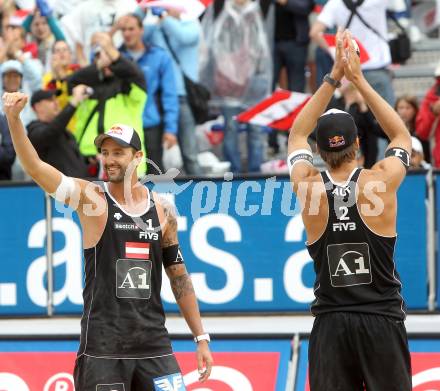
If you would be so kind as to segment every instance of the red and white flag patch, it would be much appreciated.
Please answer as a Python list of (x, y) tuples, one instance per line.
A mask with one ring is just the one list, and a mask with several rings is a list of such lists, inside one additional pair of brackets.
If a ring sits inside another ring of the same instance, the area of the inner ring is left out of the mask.
[(150, 243), (134, 242), (126, 242), (125, 245), (125, 257), (127, 258), (148, 260), (150, 257)]

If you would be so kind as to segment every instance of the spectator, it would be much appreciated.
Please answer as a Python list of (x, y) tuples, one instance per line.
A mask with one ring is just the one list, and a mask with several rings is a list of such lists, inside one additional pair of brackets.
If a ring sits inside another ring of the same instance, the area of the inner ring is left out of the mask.
[[(411, 135), (417, 137), (416, 132), (416, 119), (419, 108), (417, 97), (410, 95), (404, 95), (397, 98), (395, 106), (395, 109), (407, 127)], [(430, 148), (429, 141), (424, 141), (420, 140), (423, 147), (424, 156), (427, 162), (430, 162)]]
[(77, 143), (71, 132), (66, 129), (68, 123), (74, 114), (77, 106), (87, 97), (86, 86), (82, 85), (77, 85), (72, 92), (72, 97), (68, 105), (61, 111), (56, 96), (57, 90), (37, 90), (32, 96), (30, 103), (37, 116), (37, 120), (32, 121), (27, 127), (28, 136), (39, 156), (42, 160), (58, 169), (65, 175), (80, 178), (87, 177), (87, 166), (84, 158), (80, 153)]
[(118, 20), (118, 27), (122, 32), (124, 43), (120, 50), (122, 54), (135, 61), (144, 74), (146, 82), (148, 99), (143, 112), (143, 122), (144, 136), (147, 141), (147, 153), (148, 159), (155, 163), (161, 172), (156, 171), (154, 165), (148, 164), (148, 173), (157, 174), (164, 172), (162, 160), (163, 154), (163, 145), (169, 148), (177, 143), (178, 101), (172, 61), (168, 53), (163, 49), (157, 46), (144, 44), (143, 39), (144, 30), (142, 24), (142, 20), (137, 14), (130, 14)]
[[(340, 27), (345, 28), (348, 23), (353, 36), (359, 40), (366, 50), (369, 56), (369, 60), (362, 65), (362, 70), (366, 79), (373, 88), (376, 91), (392, 106), (394, 106), (395, 100), (394, 91), (392, 85), (392, 77), (388, 68), (391, 63), (391, 56), (387, 38), (388, 34), (386, 13), (387, 9), (387, 1), (379, 0), (366, 0), (358, 4), (352, 0), (348, 2), (357, 6), (356, 11), (370, 27), (366, 26), (357, 15), (351, 16), (352, 12), (348, 9), (343, 0), (329, 0), (324, 6), (316, 21), (312, 26), (310, 33), (311, 38), (322, 48), (328, 49), (328, 46), (321, 34), (328, 28)], [(385, 137), (378, 142), (378, 157), (383, 158), (387, 143)], [(372, 31), (371, 26), (377, 31), (377, 33)]]
[[(40, 72), (41, 68), (33, 66), (35, 65), (33, 59), (25, 58), (23, 54), (19, 58), (23, 61), (13, 60), (8, 60), (1, 65), (1, 75), (2, 87), (1, 96), (5, 92), (15, 92), (20, 91), (29, 94), (38, 89), (41, 83), (41, 74)], [(35, 118), (30, 107), (26, 106), (22, 112), (22, 119), (25, 124), (28, 124), (31, 120)]]
[[(79, 69), (79, 65), (72, 62), (72, 51), (71, 50), (66, 41), (55, 41), (52, 48), (51, 66), (51, 70), (43, 76), (42, 85), (43, 89), (48, 90), (58, 90), (61, 92), (57, 99), (61, 109), (62, 109), (69, 103), (69, 96), (67, 78), (72, 74)], [(73, 132), (75, 130), (76, 116), (74, 115), (68, 125), (67, 128)]]
[(65, 14), (66, 15), (70, 14), (83, 2), (87, 0), (68, 0), (70, 1), (62, 0), (51, 0), (50, 4), (53, 8), (54, 13), (58, 18), (62, 18)]
[(416, 134), (419, 139), (431, 143), (433, 142), (434, 147), (431, 154), (431, 162), (433, 166), (437, 168), (440, 167), (440, 123), (439, 119), (440, 111), (440, 64), (435, 71), (435, 81), (431, 88), (427, 92), (422, 101), (416, 117)]
[(0, 180), (8, 180), (12, 179), (12, 168), (15, 158), (15, 153), (11, 138), (7, 121), (4, 115), (0, 113)]
[[(138, 132), (143, 145), (144, 139), (142, 128), (142, 114), (146, 100), (146, 91), (145, 80), (139, 68), (129, 60), (120, 55), (120, 53), (113, 45), (109, 34), (100, 32), (93, 35), (93, 43), (100, 49), (95, 56), (95, 62), (91, 65), (81, 69), (70, 76), (69, 81), (70, 88), (80, 84), (84, 84), (94, 89), (93, 94), (79, 105), (76, 116), (77, 120), (75, 134), (81, 153), (90, 159), (92, 164), (96, 163), (95, 158), (97, 151), (94, 140), (97, 135), (102, 133), (116, 123), (123, 123), (134, 128)], [(145, 163), (140, 168), (145, 172)]]
[(38, 48), (35, 42), (26, 42), (26, 32), (22, 26), (23, 19), (21, 14), (19, 15), (15, 14), (10, 17), (2, 35), (3, 41), (3, 45), (1, 45), (0, 54), (0, 61), (4, 61), (8, 59), (15, 59), (17, 53), (24, 53), (29, 58), (37, 59), (38, 55)]
[(352, 83), (346, 83), (341, 89), (344, 97), (345, 107), (345, 111), (352, 115), (357, 127), (360, 141), (360, 148), (363, 158), (363, 167), (369, 169), (376, 163), (378, 151), (378, 135), (385, 137), (373, 115), (362, 96)]
[[(324, 49), (318, 45), (317, 46), (315, 41), (313, 45), (315, 49), (314, 55), (316, 68), (316, 81), (319, 87), (326, 73), (330, 73), (333, 63), (333, 59), (330, 53), (327, 48)], [(314, 12), (312, 15), (314, 21), (321, 11), (327, 0), (315, 0), (315, 7)], [(330, 29), (326, 29), (323, 33), (328, 34), (335, 34), (336, 30), (334, 27)]]
[(431, 165), (427, 162), (425, 161), (424, 156), (424, 152), (422, 144), (416, 137), (413, 136), (411, 137), (412, 141), (412, 147), (410, 163), (410, 169), (430, 169)]
[(0, 36), (4, 36), (4, 33), (6, 30), (10, 20), (10, 18), (16, 11), (16, 5), (14, 0), (4, 0), (0, 2)]
[(395, 107), (394, 108), (401, 118), (412, 135), (415, 131), (415, 124), (416, 118), (419, 108), (418, 102), (416, 97), (411, 95), (402, 95), (396, 99)]
[[(309, 15), (314, 7), (314, 0), (260, 0), (260, 4), (266, 23), (266, 28), (274, 57), (273, 89), (275, 89), (279, 81), (281, 70), (285, 67), (287, 76), (287, 88), (292, 91), (304, 92), (306, 85), (305, 69), (308, 55), (309, 35)], [(280, 147), (278, 140), (279, 132), (273, 131), (268, 134), (268, 145), (272, 148), (275, 155), (279, 153)]]
[[(387, 35), (387, 29), (386, 10), (387, 2), (380, 0), (365, 0), (357, 7), (357, 11), (366, 22), (380, 33), (380, 36), (374, 32), (361, 21), (358, 16), (354, 15), (351, 20), (350, 29), (355, 37), (363, 44), (370, 58), (369, 60), (362, 65), (362, 69), (367, 80), (372, 86), (389, 104), (394, 105), (394, 91), (392, 86), (391, 75), (388, 68), (391, 62), (390, 50), (385, 38)], [(319, 45), (324, 48), (329, 48), (321, 34), (328, 28), (339, 27), (344, 28), (349, 20), (351, 12), (345, 5), (343, 0), (329, 0), (324, 6), (316, 21), (312, 26), (310, 33), (311, 38)]]
[[(144, 26), (144, 40), (151, 44), (159, 46), (167, 50), (173, 59), (174, 71), (176, 83), (176, 88), (179, 99), (178, 140), (182, 155), (185, 172), (190, 175), (200, 175), (204, 172), (199, 165), (197, 159), (198, 152), (195, 133), (195, 120), (188, 103), (182, 73), (194, 81), (198, 81), (199, 45), (201, 30), (199, 20), (181, 19), (182, 12), (171, 8), (166, 12), (162, 12), (156, 24), (148, 24)], [(180, 65), (177, 64), (176, 58), (178, 59)]]
[(56, 18), (52, 14), (52, 10), (47, 3), (46, 0), (37, 0), (37, 8), (35, 12), (27, 17), (23, 23), (23, 27), (28, 33), (31, 32), (33, 40), (38, 45), (38, 57), (45, 67), (47, 71), (50, 67), (50, 61), (52, 53), (52, 48), (55, 41), (61, 40), (65, 40), (65, 36), (60, 27)]
[[(275, 26), (274, 39), (274, 70), (273, 87), (275, 88), (279, 79), (281, 69), (285, 67), (287, 72), (288, 84), (288, 89), (292, 91), (304, 92), (306, 84), (305, 69), (306, 65), (309, 40), (309, 15), (313, 8), (314, 4), (313, 0), (260, 0), (261, 8), (265, 10), (268, 16), (267, 23)], [(274, 17), (270, 18), (271, 13), (268, 9), (272, 3), (275, 8), (275, 13)]]
[[(223, 148), (225, 158), (231, 162), (231, 168), (233, 172), (243, 172), (239, 147), (239, 134), (238, 124), (234, 121), (234, 116), (267, 96), (271, 89), (272, 79), (271, 57), (258, 3), (247, 0), (227, 0), (217, 18), (215, 18), (214, 7), (210, 6), (207, 10), (202, 23), (208, 50), (202, 61), (201, 78), (202, 82), (211, 89), (214, 104), (218, 104), (225, 119), (225, 126)], [(260, 127), (246, 124), (248, 152), (248, 172), (258, 172), (263, 159), (263, 144), (262, 131)]]
[[(79, 3), (72, 11), (64, 16), (61, 20), (61, 27), (66, 35), (70, 46), (74, 48), (75, 56), (79, 64), (83, 66), (89, 64), (92, 53), (90, 44), (93, 34), (97, 32), (111, 32), (116, 20), (122, 16), (130, 12), (134, 12), (138, 6), (136, 0), (88, 0)], [(116, 37), (115, 42), (116, 48), (122, 44), (122, 37)]]

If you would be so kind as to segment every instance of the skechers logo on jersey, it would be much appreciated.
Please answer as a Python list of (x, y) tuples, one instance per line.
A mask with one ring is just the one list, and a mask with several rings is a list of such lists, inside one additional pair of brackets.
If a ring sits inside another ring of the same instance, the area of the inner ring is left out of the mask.
[(337, 232), (337, 231), (341, 232), (346, 231), (355, 231), (356, 229), (356, 223), (352, 222), (336, 222), (338, 223), (333, 223), (333, 232)]
[(139, 231), (139, 239), (156, 240), (160, 239), (159, 238), (159, 234), (156, 232), (141, 231), (140, 233)]
[(131, 231), (138, 231), (141, 229), (134, 223), (116, 222), (114, 222), (114, 227), (116, 230)]
[(155, 391), (186, 391), (183, 381), (182, 376), (180, 373), (173, 374), (153, 379), (154, 383)]

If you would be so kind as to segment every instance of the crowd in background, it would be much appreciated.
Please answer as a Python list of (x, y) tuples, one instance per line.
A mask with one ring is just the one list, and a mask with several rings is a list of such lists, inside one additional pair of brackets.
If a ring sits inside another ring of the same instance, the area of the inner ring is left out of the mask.
[[(0, 4), (0, 93), (23, 91), (31, 97), (21, 117), (30, 139), (41, 158), (68, 175), (78, 177), (103, 177), (103, 173), (94, 138), (116, 123), (130, 125), (139, 133), (148, 159), (148, 173), (159, 173), (178, 163), (186, 175), (199, 175), (231, 171), (235, 173), (260, 172), (268, 160), (277, 160), (285, 153), (286, 133), (249, 123), (241, 124), (236, 121), (237, 115), (267, 97), (278, 87), (295, 92), (313, 92), (332, 65), (331, 48), (322, 33), (334, 33), (337, 27), (349, 27), (368, 52), (369, 60), (362, 65), (367, 81), (397, 110), (413, 136), (413, 160), (416, 167), (440, 166), (440, 67), (435, 76), (435, 81), (420, 105), (413, 96), (394, 97), (390, 68), (391, 60), (388, 44), (387, 9), (392, 11), (408, 26), (409, 8), (405, 0), (365, 0), (357, 3), (360, 16), (351, 16), (350, 0), (214, 0), (201, 15), (191, 16), (181, 7), (149, 7), (136, 0), (2, 0)], [(360, 95), (351, 84), (345, 83), (336, 93), (331, 105), (349, 111), (356, 120), (361, 142), (360, 162), (369, 169), (383, 154), (388, 141)], [(0, 114), (0, 179), (27, 179), (16, 159), (4, 114)], [(207, 131), (198, 125), (187, 96), (187, 79), (199, 82), (210, 91), (210, 117), (215, 125)], [(285, 166), (270, 165), (272, 169), (286, 170)], [(214, 127), (219, 135), (212, 137)]]

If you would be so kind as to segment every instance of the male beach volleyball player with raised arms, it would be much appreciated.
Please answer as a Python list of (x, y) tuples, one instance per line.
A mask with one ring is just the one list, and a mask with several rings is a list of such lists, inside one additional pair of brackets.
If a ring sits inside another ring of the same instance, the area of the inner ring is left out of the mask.
[(4, 108), (16, 152), (25, 170), (40, 187), (59, 201), (68, 204), (77, 211), (82, 226), (85, 266), (84, 310), (81, 322), (81, 339), (74, 374), (76, 391), (147, 391), (172, 389), (178, 391), (185, 390), (180, 369), (172, 351), (168, 333), (164, 325), (165, 317), (160, 296), (163, 265), (169, 278), (175, 298), (197, 344), (197, 361), (201, 381), (207, 380), (211, 372), (212, 358), (208, 345), (209, 335), (204, 332), (195, 294), (178, 245), (176, 216), (171, 206), (137, 182), (136, 167), (142, 156), (140, 138), (132, 127), (117, 125), (95, 139), (95, 144), (101, 151), (104, 168), (108, 177), (108, 183), (98, 184), (79, 179), (67, 177), (40, 159), (27, 136), (19, 116), (27, 101), (27, 96), (20, 93), (6, 93), (3, 97)]
[[(364, 78), (350, 32), (337, 33), (337, 48), (335, 61), (332, 71), (298, 116), (289, 135), (288, 160), (293, 188), (301, 203), (303, 220), (307, 236), (307, 248), (314, 262), (316, 281), (314, 287), (315, 299), (310, 308), (315, 317), (309, 344), (309, 378), (311, 391), (378, 391), (411, 391), (411, 367), (405, 325), (405, 304), (400, 294), (401, 286), (393, 258), (396, 239), (397, 190), (405, 177), (411, 150), (411, 138), (404, 124), (394, 110), (372, 88)], [(356, 156), (359, 148), (356, 125), (348, 113), (338, 110), (324, 111), (344, 75), (359, 91), (390, 140), (384, 159), (377, 162), (370, 170), (358, 168)], [(307, 139), (316, 126), (317, 149), (329, 169), (320, 173), (313, 165), (312, 155)]]

